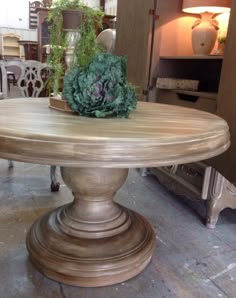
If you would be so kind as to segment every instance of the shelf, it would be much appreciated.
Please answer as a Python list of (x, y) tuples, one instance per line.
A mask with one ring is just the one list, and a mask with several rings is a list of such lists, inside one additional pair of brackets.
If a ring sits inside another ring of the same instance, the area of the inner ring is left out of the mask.
[[(212, 56), (164, 56), (160, 58), (159, 64), (159, 68), (157, 76), (159, 78), (168, 78), (186, 80), (195, 80), (199, 82), (198, 87), (196, 88), (191, 88), (187, 86), (182, 86), (182, 90), (176, 88), (181, 88), (181, 86), (170, 86), (170, 88), (178, 90), (171, 91), (183, 96), (178, 96), (184, 98), (188, 96), (197, 98), (198, 97), (202, 97), (213, 100), (216, 100), (219, 86), (221, 71), (223, 60), (223, 56), (210, 55)], [(190, 91), (189, 89), (195, 90), (197, 91)]]
[(18, 43), (19, 39), (20, 41), (20, 36), (12, 33), (7, 33), (9, 34), (2, 34), (1, 39), (2, 37), (2, 55), (3, 57), (8, 56), (13, 56), (20, 57), (20, 46)]
[[(169, 89), (169, 91), (176, 93), (189, 95), (194, 96), (202, 97), (210, 99), (214, 99), (214, 101), (217, 97), (217, 93), (211, 92), (205, 92), (193, 91), (187, 90), (173, 89)], [(166, 88), (165, 90), (167, 90)]]
[(19, 48), (19, 45), (18, 45), (4, 44), (4, 48), (7, 48), (5, 47), (10, 48)]
[(222, 60), (223, 58), (223, 56), (221, 55), (208, 55), (204, 56), (160, 56), (160, 59), (181, 60)]

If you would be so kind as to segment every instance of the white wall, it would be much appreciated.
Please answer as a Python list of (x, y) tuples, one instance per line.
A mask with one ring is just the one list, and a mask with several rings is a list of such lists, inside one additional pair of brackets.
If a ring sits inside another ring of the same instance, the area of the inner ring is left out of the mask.
[(117, 0), (107, 0), (105, 4), (105, 13), (109, 15), (114, 15), (114, 17), (117, 13)]
[[(93, 7), (99, 7), (100, 5), (100, 0), (81, 0), (81, 2), (88, 6)], [(53, 0), (53, 4), (55, 2), (56, 4), (57, 0)]]
[(88, 6), (93, 7), (99, 7), (100, 5), (100, 1), (98, 0), (82, 0), (83, 3)]
[[(29, 5), (29, 0), (0, 0), (0, 55), (2, 52), (2, 44), (1, 35), (7, 33), (13, 33), (19, 35), (21, 40), (38, 41), (37, 33), (37, 29), (29, 29)], [(84, 4), (92, 7), (99, 7), (101, 1), (97, 0), (82, 0)], [(21, 52), (23, 56), (23, 48), (21, 45)], [(30, 2), (32, 2), (35, 0), (31, 0)]]
[(14, 28), (25, 29), (29, 29), (29, 0), (0, 0), (0, 27)]
[[(2, 52), (2, 37), (1, 39), (2, 34), (13, 33), (19, 35), (21, 40), (28, 40), (37, 41), (37, 30), (29, 29), (29, 0), (0, 0), (0, 55)], [(21, 50), (21, 56), (25, 55), (24, 54), (23, 48), (24, 47), (20, 46)]]
[[(0, 27), (12, 28), (23, 29), (29, 29), (29, 0), (0, 0)], [(100, 1), (98, 0), (83, 0), (84, 4), (85, 4), (92, 7), (99, 7)]]

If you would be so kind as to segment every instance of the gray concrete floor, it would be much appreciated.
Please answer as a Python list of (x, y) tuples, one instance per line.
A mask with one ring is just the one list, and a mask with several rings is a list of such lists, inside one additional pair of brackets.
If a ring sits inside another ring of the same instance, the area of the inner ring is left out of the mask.
[(229, 297), (236, 298), (236, 232), (236, 210), (223, 210), (215, 230), (207, 230), (203, 223), (206, 211), (203, 202), (191, 202), (175, 196), (162, 187), (154, 176), (141, 177), (137, 170), (131, 170), (125, 184), (117, 194), (116, 201), (144, 215), (152, 225), (156, 234), (156, 247), (152, 261), (144, 271), (136, 277), (123, 283), (107, 287), (95, 288), (84, 288), (68, 286), (51, 280), (39, 273), (29, 261), (25, 243), (26, 233), (33, 222), (42, 214), (73, 199), (72, 195), (62, 181), (60, 192), (51, 194), (49, 186), (49, 174), (50, 168), (46, 166), (14, 162), (14, 168), (9, 170), (7, 161), (0, 159), (0, 298), (50, 298), (111, 298), (133, 297), (138, 298), (168, 298), (177, 297), (182, 298)]

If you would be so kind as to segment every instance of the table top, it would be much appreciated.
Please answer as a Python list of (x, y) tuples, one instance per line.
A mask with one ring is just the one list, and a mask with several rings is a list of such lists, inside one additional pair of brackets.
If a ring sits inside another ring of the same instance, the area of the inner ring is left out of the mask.
[(129, 119), (121, 119), (117, 118), (103, 119), (83, 117), (69, 113), (56, 111), (48, 107), (48, 98), (17, 98), (0, 101), (0, 157), (14, 160), (54, 165), (81, 167), (131, 167), (160, 166), (191, 162), (210, 158), (224, 152), (230, 145), (228, 125), (224, 120), (215, 115), (197, 110), (163, 104), (139, 102), (136, 110), (130, 114)]

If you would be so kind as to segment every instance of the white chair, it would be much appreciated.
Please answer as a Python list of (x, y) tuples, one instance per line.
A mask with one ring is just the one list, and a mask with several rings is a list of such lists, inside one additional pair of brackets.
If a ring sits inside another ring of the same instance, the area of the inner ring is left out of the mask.
[(3, 88), (3, 86), (2, 81), (3, 83), (2, 78), (2, 71), (0, 67), (0, 99), (4, 99)]
[[(52, 71), (52, 70), (47, 64), (32, 60), (22, 61), (17, 61), (11, 60), (13, 61), (0, 61), (0, 65), (2, 78), (2, 90), (3, 98), (8, 98), (9, 90), (9, 79), (6, 71), (16, 72), (15, 78), (19, 90), (22, 97), (37, 97), (42, 96), (42, 92), (43, 92), (48, 82), (49, 77)], [(60, 185), (56, 178), (56, 166), (51, 166), (51, 172), (50, 170), (51, 180), (51, 191), (58, 191)], [(13, 162), (9, 160), (9, 167), (13, 167)]]

